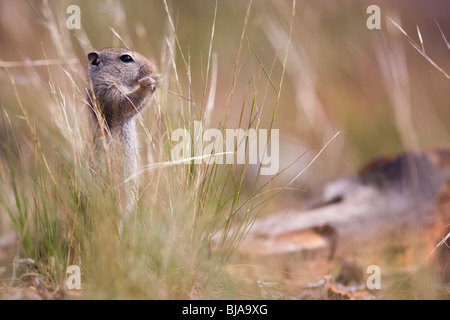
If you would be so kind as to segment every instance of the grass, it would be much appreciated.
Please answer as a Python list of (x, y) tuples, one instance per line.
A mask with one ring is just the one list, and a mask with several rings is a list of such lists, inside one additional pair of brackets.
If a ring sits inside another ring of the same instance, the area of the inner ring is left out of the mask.
[[(130, 220), (119, 237), (118, 226), (123, 207), (119, 200), (124, 185), (90, 168), (89, 158), (93, 157), (83, 116), (84, 90), (82, 83), (84, 62), (65, 55), (70, 49), (64, 41), (56, 46), (61, 60), (34, 61), (30, 63), (5, 63), (2, 68), (8, 75), (21, 114), (17, 121), (3, 108), (2, 120), (5, 132), (12, 144), (3, 144), (1, 150), (5, 165), (0, 202), (20, 237), (21, 257), (33, 257), (37, 261), (40, 273), (47, 276), (52, 285), (63, 288), (68, 265), (81, 266), (84, 298), (147, 298), (154, 299), (223, 298), (238, 295), (239, 282), (230, 279), (224, 272), (230, 257), (244, 237), (261, 208), (272, 195), (259, 186), (257, 174), (253, 189), (243, 190), (248, 164), (242, 165), (195, 164), (195, 157), (182, 163), (171, 160), (171, 154), (174, 144), (169, 138), (172, 131), (178, 128), (187, 128), (192, 136), (194, 120), (200, 121), (207, 128), (213, 120), (218, 128), (226, 129), (241, 61), (241, 53), (245, 48), (246, 28), (253, 2), (249, 1), (235, 66), (235, 71), (224, 120), (211, 119), (217, 85), (217, 56), (213, 53), (217, 2), (211, 28), (211, 37), (204, 77), (204, 88), (199, 92), (194, 92), (189, 52), (183, 50), (177, 37), (175, 24), (168, 3), (164, 1), (168, 24), (161, 60), (160, 69), (164, 76), (153, 104), (140, 119), (143, 163), (148, 163), (139, 174), (142, 181), (136, 207)], [(41, 122), (23, 100), (11, 68), (17, 67), (32, 68), (39, 66), (47, 67), (49, 83), (39, 83), (35, 90), (51, 91), (51, 96), (39, 105), (52, 115)], [(250, 109), (243, 102), (241, 118), (248, 112), (248, 126), (258, 129), (263, 105), (257, 113), (255, 104), (260, 84), (265, 82), (267, 87), (278, 81), (277, 98), (272, 117), (272, 128), (282, 88), (285, 62), (280, 80), (272, 79), (253, 49), (256, 64), (252, 62), (253, 102)], [(48, 3), (44, 2), (40, 16), (55, 41), (64, 37), (64, 33)], [(22, 144), (29, 145), (30, 159), (26, 160)], [(112, 29), (113, 33), (121, 43), (127, 37)], [(212, 237), (221, 232), (220, 241), (213, 247)], [(19, 122), (25, 120), (25, 128), (20, 129), (21, 138), (17, 136)], [(294, 0), (290, 25), (292, 33), (295, 4)], [(178, 66), (176, 55), (181, 55), (182, 64)], [(285, 45), (287, 58), (289, 47), (288, 41)], [(115, 10), (124, 10), (116, 3)], [(52, 65), (60, 66), (56, 72)]]

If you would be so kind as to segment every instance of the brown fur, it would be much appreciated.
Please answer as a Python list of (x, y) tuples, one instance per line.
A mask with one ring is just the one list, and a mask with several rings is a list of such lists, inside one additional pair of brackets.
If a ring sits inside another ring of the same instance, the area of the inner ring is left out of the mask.
[[(106, 155), (111, 166), (113, 177), (123, 180), (136, 174), (138, 166), (138, 146), (135, 120), (137, 114), (143, 110), (153, 95), (156, 88), (155, 69), (154, 65), (139, 53), (125, 48), (106, 48), (97, 52), (93, 52), (88, 55), (89, 62), (87, 70), (88, 79), (87, 96), (89, 104), (93, 134), (93, 139), (96, 155), (100, 160)], [(129, 55), (133, 60), (128, 62), (122, 60), (123, 55)], [(134, 177), (131, 181), (134, 190), (137, 186)], [(99, 165), (104, 166), (105, 162), (101, 161)]]

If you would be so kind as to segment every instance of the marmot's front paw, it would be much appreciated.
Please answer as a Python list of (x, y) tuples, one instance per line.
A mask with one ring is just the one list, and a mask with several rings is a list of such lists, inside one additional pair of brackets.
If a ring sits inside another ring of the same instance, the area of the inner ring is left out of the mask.
[(141, 79), (138, 82), (140, 86), (140, 87), (145, 88), (150, 88), (153, 92), (156, 88), (156, 83), (157, 83), (155, 79), (151, 77), (145, 77)]

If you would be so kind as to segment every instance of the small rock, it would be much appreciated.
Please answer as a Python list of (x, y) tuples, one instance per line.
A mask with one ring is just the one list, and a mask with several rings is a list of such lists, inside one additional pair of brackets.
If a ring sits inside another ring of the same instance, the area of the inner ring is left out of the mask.
[(336, 283), (339, 283), (345, 286), (359, 286), (364, 280), (364, 276), (363, 271), (360, 267), (353, 263), (348, 261), (342, 261), (341, 264), (341, 268), (339, 273), (336, 279)]

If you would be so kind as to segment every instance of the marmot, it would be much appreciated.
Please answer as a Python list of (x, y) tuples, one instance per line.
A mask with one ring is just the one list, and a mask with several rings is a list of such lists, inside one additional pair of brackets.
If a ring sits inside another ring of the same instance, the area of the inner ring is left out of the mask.
[[(109, 158), (114, 176), (120, 182), (129, 179), (136, 191), (137, 184), (134, 178), (137, 171), (139, 159), (136, 126), (136, 115), (143, 110), (154, 94), (159, 76), (155, 74), (155, 66), (142, 55), (135, 51), (124, 48), (106, 48), (100, 51), (88, 53), (89, 63), (87, 69), (88, 82), (87, 93), (87, 100), (90, 108), (91, 122), (96, 158), (101, 160), (106, 154)], [(96, 161), (103, 169), (105, 163)]]

